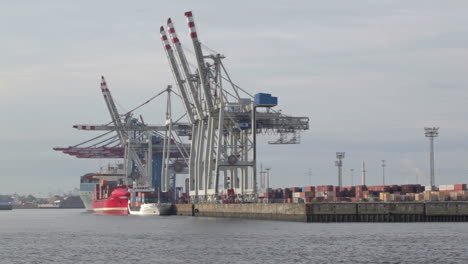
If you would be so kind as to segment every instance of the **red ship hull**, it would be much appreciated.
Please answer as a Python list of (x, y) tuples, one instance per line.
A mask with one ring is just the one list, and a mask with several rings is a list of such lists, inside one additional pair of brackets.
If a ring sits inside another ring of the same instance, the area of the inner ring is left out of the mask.
[(128, 194), (127, 187), (121, 186), (112, 191), (111, 195), (107, 198), (103, 199), (93, 199), (92, 204), (93, 212), (97, 214), (112, 215), (128, 215)]

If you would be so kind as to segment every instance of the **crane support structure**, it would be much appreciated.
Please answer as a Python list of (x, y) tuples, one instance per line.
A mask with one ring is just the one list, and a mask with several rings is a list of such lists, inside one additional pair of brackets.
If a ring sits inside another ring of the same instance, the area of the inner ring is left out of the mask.
[[(106, 133), (91, 140), (86, 141), (75, 146), (66, 148), (55, 148), (53, 149), (80, 158), (124, 158), (126, 168), (127, 184), (131, 184), (137, 188), (151, 189), (153, 186), (162, 187), (163, 191), (169, 191), (168, 185), (172, 177), (173, 180), (176, 173), (189, 173), (185, 168), (188, 167), (190, 152), (190, 145), (182, 142), (179, 136), (190, 136), (192, 127), (190, 123), (179, 123), (173, 122), (169, 112), (167, 117), (167, 121), (165, 125), (149, 125), (132, 118), (130, 112), (121, 117), (118, 111), (104, 77), (102, 77), (101, 86), (101, 90), (113, 122), (103, 125), (74, 125), (73, 127), (80, 130), (91, 131), (107, 131)], [(170, 109), (170, 98), (171, 86), (165, 90), (168, 94), (168, 109)], [(162, 169), (157, 171), (152, 170), (155, 163), (159, 162)], [(99, 139), (112, 132), (116, 132), (117, 136), (108, 137), (104, 139)], [(154, 179), (161, 178), (161, 182), (154, 182)], [(133, 183), (129, 183), (129, 177), (133, 179)], [(164, 177), (155, 177), (155, 174), (163, 176)], [(100, 142), (94, 143), (97, 138)], [(163, 155), (164, 159), (158, 161)]]
[[(223, 196), (229, 193), (235, 193), (235, 200), (239, 202), (256, 201), (257, 196), (256, 161), (256, 138), (258, 134), (267, 134), (278, 133), (283, 137), (287, 134), (293, 134), (295, 139), (299, 138), (297, 134), (301, 131), (309, 129), (309, 117), (293, 117), (284, 115), (271, 109), (277, 104), (277, 98), (269, 96), (266, 101), (264, 94), (255, 98), (233, 83), (222, 61), (225, 57), (219, 53), (203, 55), (202, 46), (195, 25), (193, 14), (189, 11), (185, 13), (190, 37), (195, 51), (196, 69), (197, 74), (192, 74), (178, 37), (175, 30), (172, 19), (168, 19), (167, 28), (173, 43), (166, 42), (165, 31), (161, 28), (163, 46), (166, 51), (169, 63), (172, 69), (178, 68), (172, 50), (176, 51), (177, 58), (184, 75), (183, 80), (180, 73), (174, 75), (175, 83), (184, 83), (185, 93), (181, 93), (182, 101), (191, 103), (192, 107), (185, 107), (186, 110), (197, 114), (192, 123), (191, 142), (189, 164), (189, 192), (192, 202), (204, 203), (219, 202)], [(282, 141), (277, 140), (274, 144), (298, 143), (298, 141)]]

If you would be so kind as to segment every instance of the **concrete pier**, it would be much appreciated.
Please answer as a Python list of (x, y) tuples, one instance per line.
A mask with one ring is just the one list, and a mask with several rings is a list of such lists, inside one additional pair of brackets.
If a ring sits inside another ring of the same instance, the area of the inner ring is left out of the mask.
[(308, 222), (449, 222), (468, 221), (468, 202), (368, 202), (366, 203), (325, 203), (303, 204), (178, 204), (174, 206), (174, 214), (181, 215), (199, 217), (224, 217), (250, 219), (273, 220)]

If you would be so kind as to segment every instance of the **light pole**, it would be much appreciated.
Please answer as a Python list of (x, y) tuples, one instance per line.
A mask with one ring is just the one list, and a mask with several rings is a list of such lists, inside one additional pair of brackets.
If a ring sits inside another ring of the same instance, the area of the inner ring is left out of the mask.
[(265, 168), (266, 172), (266, 185), (267, 193), (270, 187), (270, 173), (271, 167), (267, 167)]
[(366, 172), (367, 172), (365, 168), (365, 161), (363, 161), (362, 164), (361, 174), (362, 182), (361, 184), (364, 185), (366, 185)]
[(438, 133), (439, 127), (426, 127), (424, 128), (425, 132), (425, 136), (430, 139), (430, 182), (431, 186), (435, 186), (434, 159), (434, 138), (438, 136)]
[(341, 187), (342, 187), (342, 167), (343, 163), (342, 160), (343, 160), (345, 156), (345, 152), (336, 152), (336, 156), (337, 160), (335, 162), (335, 166), (339, 167), (338, 168), (338, 186)]
[(382, 161), (382, 166), (381, 164), (382, 168), (383, 185), (385, 185), (385, 169), (386, 165), (385, 162), (387, 161), (383, 160)]

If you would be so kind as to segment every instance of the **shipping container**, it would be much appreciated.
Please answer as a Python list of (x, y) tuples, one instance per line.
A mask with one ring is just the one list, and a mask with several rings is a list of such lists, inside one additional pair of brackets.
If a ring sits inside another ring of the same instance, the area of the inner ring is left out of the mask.
[(425, 186), (425, 191), (434, 191), (435, 189), (435, 187), (433, 186)]
[(326, 185), (322, 186), (317, 186), (317, 191), (333, 191), (333, 186), (331, 185)]
[(292, 196), (293, 198), (297, 198), (306, 197), (302, 195), (305, 193), (299, 192), (294, 192)]
[(365, 185), (357, 185), (359, 186), (355, 186), (356, 190), (356, 192), (364, 191), (367, 190), (367, 186)]

